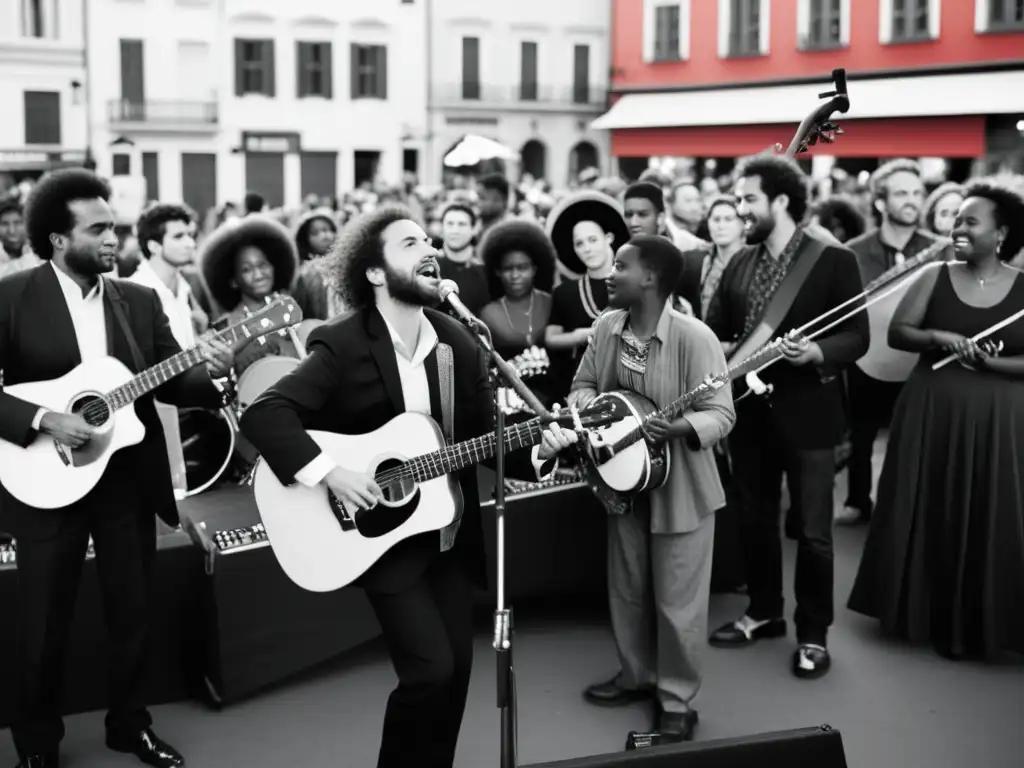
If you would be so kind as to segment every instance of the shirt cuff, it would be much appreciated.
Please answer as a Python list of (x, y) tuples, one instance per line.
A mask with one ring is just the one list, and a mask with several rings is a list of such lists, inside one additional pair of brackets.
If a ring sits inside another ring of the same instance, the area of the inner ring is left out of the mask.
[(683, 417), (691, 425), (691, 432), (685, 439), (685, 443), (688, 448), (695, 451), (704, 449), (713, 446), (720, 438), (720, 427), (717, 421), (709, 414), (697, 411), (690, 413)]
[(47, 412), (48, 414), (48, 409), (42, 407), (38, 409), (32, 422), (32, 429), (37, 432), (40, 431), (41, 423), (42, 419)]
[(322, 452), (308, 464), (295, 473), (295, 479), (300, 483), (308, 487), (314, 487), (321, 483), (324, 479), (337, 465), (331, 457), (327, 454)]
[(553, 457), (543, 460), (539, 458), (540, 445), (531, 448), (531, 460), (536, 474), (539, 481), (544, 481), (550, 479), (554, 474), (558, 466), (558, 462), (557, 457)]

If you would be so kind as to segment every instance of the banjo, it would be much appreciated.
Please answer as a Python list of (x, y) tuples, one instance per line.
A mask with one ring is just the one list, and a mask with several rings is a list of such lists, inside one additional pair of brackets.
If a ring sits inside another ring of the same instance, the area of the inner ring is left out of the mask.
[(670, 468), (671, 460), (667, 441), (656, 445), (645, 440), (645, 424), (654, 418), (676, 419), (693, 406), (711, 397), (734, 380), (760, 368), (782, 355), (780, 339), (770, 343), (746, 359), (720, 374), (711, 376), (661, 410), (647, 398), (631, 391), (621, 390), (600, 394), (586, 406), (600, 405), (602, 412), (610, 414), (612, 421), (605, 426), (587, 431), (578, 446), (584, 480), (609, 514), (624, 514), (631, 509), (631, 494), (653, 490), (665, 484)]

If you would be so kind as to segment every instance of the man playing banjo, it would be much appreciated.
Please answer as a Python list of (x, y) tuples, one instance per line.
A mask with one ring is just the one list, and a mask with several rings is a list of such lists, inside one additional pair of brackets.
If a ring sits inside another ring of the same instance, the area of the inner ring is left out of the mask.
[[(699, 718), (691, 704), (702, 683), (701, 656), (707, 644), (707, 620), (714, 534), (714, 512), (726, 504), (712, 448), (731, 431), (735, 417), (730, 388), (725, 386), (674, 421), (653, 417), (644, 427), (650, 443), (668, 443), (670, 470), (664, 486), (633, 497), (629, 514), (609, 516), (608, 583), (612, 628), (622, 670), (610, 680), (590, 686), (584, 693), (589, 702), (603, 706), (622, 706), (638, 700), (655, 699), (655, 728), (667, 741), (691, 740)], [(572, 385), (568, 402), (581, 408), (600, 394), (622, 390), (650, 401), (661, 410), (708, 378), (726, 371), (724, 352), (715, 335), (703, 323), (673, 308), (670, 298), (679, 281), (683, 261), (680, 252), (667, 238), (639, 234), (618, 250), (608, 282), (609, 310), (599, 316)], [(550, 445), (546, 442), (535, 455), (541, 477), (554, 468), (539, 464)]]

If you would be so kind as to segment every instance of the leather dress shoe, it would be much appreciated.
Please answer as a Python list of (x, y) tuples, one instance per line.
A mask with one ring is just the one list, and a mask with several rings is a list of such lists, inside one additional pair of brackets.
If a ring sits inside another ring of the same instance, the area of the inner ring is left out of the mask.
[(740, 620), (728, 623), (720, 627), (712, 633), (709, 639), (710, 644), (717, 647), (741, 647), (749, 645), (761, 639), (776, 638), (785, 636), (787, 629), (786, 621), (780, 617), (763, 621), (755, 621), (744, 615)]
[(664, 741), (671, 742), (691, 741), (699, 721), (697, 710), (690, 710), (684, 713), (675, 713), (663, 712), (660, 717), (657, 730), (661, 733)]
[(133, 754), (143, 762), (156, 768), (178, 768), (184, 765), (184, 759), (174, 748), (155, 735), (151, 729), (147, 729), (128, 739), (108, 737), (106, 744), (111, 750), (119, 752)]
[(821, 677), (827, 673), (831, 666), (831, 658), (827, 649), (822, 645), (803, 643), (794, 651), (792, 662), (793, 674), (799, 678), (812, 679)]
[(23, 757), (15, 768), (59, 768), (59, 756), (55, 753), (45, 754), (30, 755)]
[(617, 677), (605, 682), (592, 685), (584, 690), (584, 697), (588, 702), (599, 706), (612, 707), (617, 707), (640, 701), (648, 700), (654, 697), (654, 688), (634, 689), (626, 689), (618, 686)]

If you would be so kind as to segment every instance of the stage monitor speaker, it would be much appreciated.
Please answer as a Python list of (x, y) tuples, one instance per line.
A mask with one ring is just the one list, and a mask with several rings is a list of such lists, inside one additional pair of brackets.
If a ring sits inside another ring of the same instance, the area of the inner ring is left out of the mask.
[(348, 588), (328, 593), (314, 593), (299, 588), (283, 573), (263, 533), (250, 487), (231, 487), (192, 497), (178, 504), (184, 527), (195, 540), (194, 556), (201, 561), (205, 580), (201, 589), (206, 647), (203, 671), (206, 692), (213, 704), (219, 706), (231, 703), (328, 661), (379, 636), (381, 630), (363, 590)]
[(522, 768), (765, 768), (769, 766), (784, 766), (788, 768), (848, 768), (840, 733), (828, 725), (823, 726), (783, 731), (744, 737), (652, 747), (614, 754), (525, 766)]

